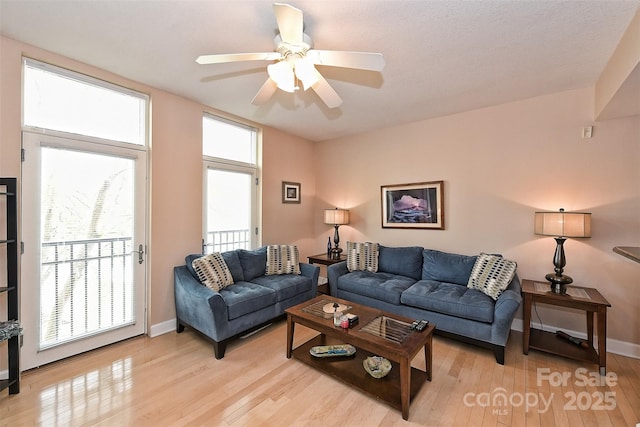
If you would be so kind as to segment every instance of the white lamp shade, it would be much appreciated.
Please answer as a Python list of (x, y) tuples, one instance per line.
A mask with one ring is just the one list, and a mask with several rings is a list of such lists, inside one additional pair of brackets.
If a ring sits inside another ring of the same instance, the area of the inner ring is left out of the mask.
[(349, 224), (349, 211), (344, 209), (339, 209), (328, 209), (324, 210), (324, 223), (332, 225), (344, 225)]
[(319, 81), (318, 73), (314, 65), (309, 58), (305, 57), (298, 59), (295, 63), (295, 73), (297, 77), (303, 84), (304, 91), (312, 86)]
[(535, 234), (550, 236), (580, 238), (591, 237), (591, 213), (577, 212), (567, 212), (561, 211), (559, 212), (535, 212), (535, 220), (534, 230)]
[(277, 63), (273, 64), (267, 66), (267, 71), (269, 76), (272, 80), (276, 82), (278, 88), (285, 91), (290, 92), (295, 92), (295, 79), (294, 72), (292, 66), (288, 61), (284, 60)]

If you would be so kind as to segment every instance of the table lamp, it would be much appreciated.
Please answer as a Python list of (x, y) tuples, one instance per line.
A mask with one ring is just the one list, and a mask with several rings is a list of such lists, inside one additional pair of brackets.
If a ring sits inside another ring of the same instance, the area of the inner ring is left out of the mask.
[(334, 247), (331, 251), (331, 259), (339, 259), (341, 254), (342, 250), (339, 246), (339, 234), (338, 229), (340, 225), (344, 225), (349, 224), (349, 210), (334, 208), (336, 209), (324, 209), (324, 223), (328, 225), (333, 225), (335, 229), (334, 236)]
[(577, 212), (565, 212), (563, 208), (556, 212), (535, 212), (535, 220), (534, 231), (536, 235), (554, 236), (557, 243), (553, 261), (555, 267), (554, 272), (546, 275), (545, 278), (550, 282), (552, 292), (560, 294), (565, 294), (567, 285), (573, 282), (572, 278), (563, 274), (563, 269), (566, 264), (566, 260), (563, 245), (567, 237), (578, 238), (582, 238), (591, 237), (591, 213)]

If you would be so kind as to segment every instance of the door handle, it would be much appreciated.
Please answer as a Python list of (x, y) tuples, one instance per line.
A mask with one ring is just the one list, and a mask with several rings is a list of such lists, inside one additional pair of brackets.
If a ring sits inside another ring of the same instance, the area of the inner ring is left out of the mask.
[(137, 250), (138, 256), (138, 260), (139, 264), (142, 264), (144, 260), (143, 256), (144, 254), (144, 248), (142, 244), (140, 244), (139, 247), (138, 252)]

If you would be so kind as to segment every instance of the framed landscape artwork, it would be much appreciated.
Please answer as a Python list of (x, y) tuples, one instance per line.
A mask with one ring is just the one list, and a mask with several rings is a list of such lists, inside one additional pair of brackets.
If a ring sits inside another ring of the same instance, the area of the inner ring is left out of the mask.
[(444, 229), (443, 181), (381, 186), (382, 228), (431, 229)]
[(300, 193), (301, 189), (301, 184), (292, 182), (282, 182), (282, 203), (294, 203), (301, 204), (301, 197)]

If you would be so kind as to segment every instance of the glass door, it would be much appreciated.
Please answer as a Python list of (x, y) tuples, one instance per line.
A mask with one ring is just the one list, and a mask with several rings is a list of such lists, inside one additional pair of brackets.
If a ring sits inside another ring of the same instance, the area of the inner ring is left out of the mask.
[(257, 231), (254, 225), (256, 221), (254, 217), (256, 193), (255, 175), (253, 171), (246, 170), (220, 169), (206, 166), (205, 199), (205, 220), (204, 253), (221, 252), (237, 249), (252, 249), (255, 245)]
[(23, 132), (25, 158), (23, 169), (23, 227), (24, 253), (22, 259), (22, 306), (24, 325), (23, 370), (34, 367), (140, 334), (145, 333), (145, 281), (146, 151), (29, 132)]

